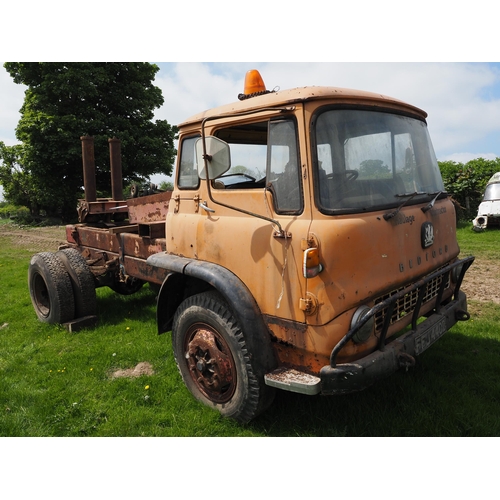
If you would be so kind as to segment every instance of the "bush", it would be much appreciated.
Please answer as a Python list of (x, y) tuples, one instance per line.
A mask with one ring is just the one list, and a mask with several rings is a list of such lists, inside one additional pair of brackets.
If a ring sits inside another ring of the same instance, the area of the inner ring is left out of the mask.
[(493, 160), (487, 160), (482, 158), (478, 158), (470, 161), (465, 164), (452, 161), (438, 162), (446, 191), (450, 194), (459, 205), (458, 216), (459, 220), (470, 221), (475, 218), (480, 203), (481, 203), (485, 188), (488, 181), (494, 173), (500, 171), (500, 157)]
[[(19, 206), (6, 202), (2, 202), (0, 205), (0, 218), (5, 219), (14, 219), (20, 221), (26, 221), (27, 220), (32, 221), (33, 219), (28, 208), (23, 206)], [(21, 223), (27, 223), (23, 222)]]

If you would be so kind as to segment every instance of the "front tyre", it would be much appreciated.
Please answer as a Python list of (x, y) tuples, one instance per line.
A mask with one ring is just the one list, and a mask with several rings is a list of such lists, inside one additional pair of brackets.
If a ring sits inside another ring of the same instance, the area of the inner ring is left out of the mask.
[(251, 356), (242, 331), (228, 305), (218, 293), (211, 291), (189, 297), (181, 303), (175, 314), (172, 331), (172, 341), (175, 359), (184, 383), (196, 399), (217, 410), (223, 415), (244, 423), (248, 422), (265, 409), (272, 400), (270, 396), (271, 388), (265, 386), (264, 381), (257, 377), (251, 363)]

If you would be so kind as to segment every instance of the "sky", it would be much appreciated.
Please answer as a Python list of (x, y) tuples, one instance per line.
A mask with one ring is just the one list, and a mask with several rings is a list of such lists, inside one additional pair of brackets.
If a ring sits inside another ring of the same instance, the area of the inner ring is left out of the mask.
[[(397, 0), (363, 1), (334, 3), (319, 0), (291, 5), (282, 1), (268, 2), (260, 0), (239, 7), (231, 0), (214, 0), (193, 6), (189, 3), (143, 2), (141, 9), (127, 9), (127, 2), (88, 0), (83, 9), (58, 0), (46, 0), (43, 5), (29, 0), (25, 3), (9, 3), (2, 11), (6, 19), (23, 19), (22, 30), (17, 22), (4, 23), (0, 32), (0, 61), (152, 61), (160, 66), (155, 82), (162, 90), (165, 101), (155, 116), (175, 125), (198, 112), (235, 101), (242, 91), (245, 72), (254, 68), (260, 71), (268, 89), (323, 85), (378, 92), (410, 103), (428, 112), (428, 125), (438, 160), (464, 162), (477, 157), (492, 159), (500, 156), (500, 70), (496, 17), (484, 14), (492, 10), (490, 1), (476, 0), (473, 9), (450, 9), (448, 1), (421, 0), (416, 8), (405, 11)], [(0, 140), (9, 146), (16, 143), (15, 131), (24, 97), (24, 87), (14, 82), (0, 63)], [(166, 178), (156, 176), (152, 180), (157, 183)]]
[[(493, 159), (500, 156), (500, 64), (479, 62), (468, 63), (456, 62), (445, 63), (439, 62), (356, 62), (323, 63), (319, 62), (302, 63), (296, 62), (248, 62), (233, 63), (181, 62), (155, 62), (160, 67), (154, 83), (161, 88), (165, 101), (161, 108), (156, 110), (155, 119), (164, 119), (175, 125), (198, 112), (237, 100), (237, 95), (243, 91), (243, 84), (246, 71), (254, 68), (259, 70), (268, 89), (284, 89), (307, 86), (322, 85), (372, 91), (400, 99), (425, 110), (428, 114), (427, 122), (437, 157), (439, 161), (452, 160), (463, 163), (478, 157)], [(16, 144), (15, 130), (20, 117), (19, 111), (23, 103), (25, 87), (14, 82), (1, 63), (0, 72), (0, 140), (9, 145)], [(157, 183), (168, 179), (164, 176), (155, 176), (152, 180)]]

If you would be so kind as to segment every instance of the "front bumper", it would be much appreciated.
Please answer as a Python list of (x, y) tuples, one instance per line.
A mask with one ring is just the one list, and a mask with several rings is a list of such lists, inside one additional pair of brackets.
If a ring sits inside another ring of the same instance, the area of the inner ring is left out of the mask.
[[(448, 265), (421, 279), (409, 287), (405, 288), (379, 303), (364, 315), (362, 320), (345, 335), (332, 350), (329, 365), (322, 367), (319, 376), (304, 373), (292, 368), (281, 367), (265, 375), (265, 383), (270, 386), (289, 391), (312, 395), (316, 394), (333, 395), (344, 394), (362, 390), (402, 368), (415, 364), (414, 356), (419, 355), (448, 331), (458, 321), (464, 321), (468, 319), (466, 296), (460, 289), (464, 275), (475, 259), (471, 256)], [(377, 350), (363, 358), (349, 363), (336, 364), (336, 359), (342, 349), (368, 320), (382, 313), (384, 317), (383, 325), (379, 335)], [(411, 315), (411, 330), (386, 344), (386, 338), (392, 314), (400, 300), (414, 294), (415, 301)], [(452, 300), (442, 304), (443, 294), (452, 274), (456, 275), (459, 270), (454, 287)], [(418, 324), (423, 303), (429, 304), (434, 301), (432, 313), (422, 322)], [(435, 294), (426, 302), (428, 286), (434, 289)], [(435, 283), (440, 283), (437, 291), (433, 287)]]
[(468, 319), (466, 300), (465, 294), (459, 290), (458, 297), (446, 305), (441, 307), (440, 312), (434, 314), (421, 323), (417, 327), (384, 346), (383, 350), (378, 350), (360, 360), (350, 363), (345, 363), (334, 366), (325, 366), (320, 370), (321, 388), (321, 393), (326, 395), (341, 394), (362, 390), (379, 380), (392, 374), (401, 368), (414, 364), (414, 356), (420, 354), (449, 330), (457, 321)]
[(488, 228), (496, 227), (500, 227), (500, 215), (496, 214), (494, 215), (481, 215), (476, 217), (473, 221), (473, 230), (478, 232), (484, 230)]

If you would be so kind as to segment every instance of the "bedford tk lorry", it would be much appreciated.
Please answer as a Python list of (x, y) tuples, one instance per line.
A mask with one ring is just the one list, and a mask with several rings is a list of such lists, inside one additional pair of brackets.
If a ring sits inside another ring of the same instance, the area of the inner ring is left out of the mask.
[[(415, 359), (459, 321), (469, 320), (465, 295), (459, 288), (474, 257), (459, 259), (454, 206), (444, 188), (426, 124), (426, 113), (414, 106), (380, 94), (330, 87), (312, 87), (267, 91), (257, 70), (246, 74), (245, 89), (236, 102), (197, 114), (179, 125), (179, 143), (173, 191), (122, 201), (120, 192), (110, 200), (83, 200), (79, 208), (81, 223), (67, 228), (67, 247), (42, 258), (61, 264), (55, 276), (45, 271), (38, 254), (30, 267), (30, 291), (40, 320), (75, 323), (95, 315), (95, 286), (109, 286), (120, 293), (133, 293), (146, 281), (158, 288), (157, 305), (158, 333), (171, 332), (174, 355), (183, 381), (197, 400), (240, 422), (248, 422), (270, 406), (277, 389), (312, 395), (339, 395), (361, 390), (400, 369), (415, 365)], [(67, 305), (71, 292), (59, 293), (63, 280), (73, 293), (74, 305)], [(68, 310), (62, 318), (60, 301)]]

